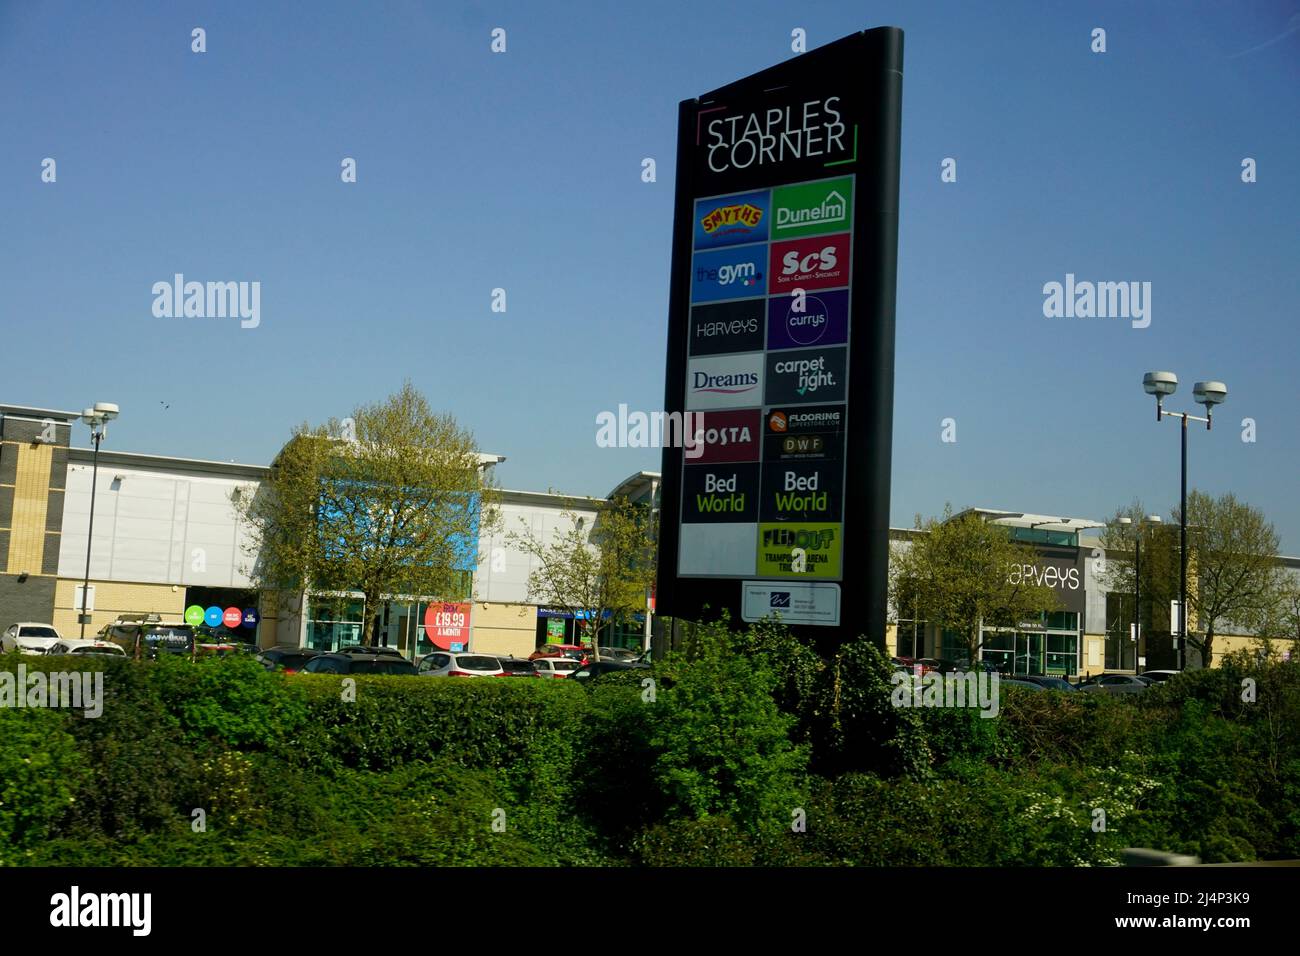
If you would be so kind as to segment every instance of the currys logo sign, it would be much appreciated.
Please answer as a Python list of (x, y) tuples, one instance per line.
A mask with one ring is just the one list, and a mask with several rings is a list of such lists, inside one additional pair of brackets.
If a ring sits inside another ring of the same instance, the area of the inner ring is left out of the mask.
[(709, 409), (750, 407), (761, 403), (764, 366), (762, 353), (738, 354), (691, 359), (688, 365), (686, 389), (686, 409), (690, 411)]
[(849, 233), (844, 234), (772, 243), (770, 259), (772, 293), (789, 292), (796, 288), (817, 289), (848, 285), (849, 269)]
[(767, 241), (771, 193), (766, 190), (697, 201), (695, 205), (694, 224), (694, 249), (706, 249)]
[(768, 349), (783, 349), (847, 343), (848, 334), (848, 289), (811, 294), (783, 296), (770, 299), (768, 303)]
[(691, 300), (696, 303), (763, 296), (766, 292), (764, 245), (700, 252), (693, 257)]

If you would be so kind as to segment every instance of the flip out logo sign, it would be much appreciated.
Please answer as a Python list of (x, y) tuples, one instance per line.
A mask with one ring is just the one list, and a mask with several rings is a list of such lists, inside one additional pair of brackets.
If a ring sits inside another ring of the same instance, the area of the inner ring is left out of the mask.
[(792, 291), (797, 288), (808, 290), (848, 285), (850, 234), (843, 234), (772, 243), (770, 258), (771, 289), (773, 293)]
[(768, 190), (697, 201), (695, 208), (694, 249), (707, 249), (763, 241), (767, 240), (771, 196)]
[(759, 524), (758, 575), (772, 577), (797, 577), (811, 580), (836, 579), (840, 576), (841, 554), (841, 525), (837, 523), (800, 523), (786, 524)]
[(695, 255), (693, 262), (691, 293), (692, 302), (705, 302), (756, 297), (765, 295), (767, 290), (766, 275), (766, 245), (753, 246), (702, 252)]

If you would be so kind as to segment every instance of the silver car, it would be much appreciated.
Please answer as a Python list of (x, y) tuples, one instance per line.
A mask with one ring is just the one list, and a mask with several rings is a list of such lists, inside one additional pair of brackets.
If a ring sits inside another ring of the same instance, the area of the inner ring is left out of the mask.
[(1084, 682), (1078, 689), (1082, 693), (1105, 693), (1116, 695), (1139, 694), (1147, 688), (1148, 684), (1136, 676), (1121, 674), (1104, 674)]
[(468, 652), (435, 651), (424, 657), (419, 664), (418, 671), (419, 676), (469, 677), (490, 676), (505, 676), (505, 671), (496, 657)]

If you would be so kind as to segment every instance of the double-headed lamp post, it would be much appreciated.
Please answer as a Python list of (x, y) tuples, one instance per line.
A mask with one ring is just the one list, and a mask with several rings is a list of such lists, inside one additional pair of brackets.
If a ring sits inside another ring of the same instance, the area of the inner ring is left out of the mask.
[(1178, 380), (1174, 373), (1166, 371), (1153, 371), (1145, 374), (1143, 382), (1144, 390), (1157, 398), (1157, 422), (1168, 416), (1182, 419), (1180, 517), (1180, 591), (1179, 614), (1178, 669), (1182, 670), (1185, 665), (1188, 611), (1187, 602), (1187, 526), (1186, 503), (1187, 475), (1187, 427), (1189, 419), (1206, 422), (1208, 431), (1212, 426), (1212, 408), (1226, 399), (1227, 387), (1220, 381), (1202, 381), (1194, 384), (1194, 399), (1196, 403), (1204, 405), (1207, 413), (1205, 418), (1163, 410), (1163, 399), (1177, 390)]
[(107, 423), (119, 416), (119, 407), (114, 403), (99, 402), (94, 407), (84, 409), (80, 419), (91, 428), (91, 435), (94, 447), (86, 564), (81, 605), (79, 617), (81, 638), (85, 639), (85, 628), (89, 616), (87, 612), (90, 568), (93, 533), (94, 508), (97, 479), (97, 460), (100, 443), (106, 435)]
[[(1135, 529), (1135, 655), (1135, 671), (1140, 673), (1143, 659), (1145, 658), (1141, 624), (1140, 581), (1140, 549), (1143, 526), (1157, 526), (1162, 524), (1162, 516), (1151, 514), (1139, 520)], [(1121, 526), (1129, 526), (1133, 524), (1132, 518), (1122, 517), (1118, 520)]]

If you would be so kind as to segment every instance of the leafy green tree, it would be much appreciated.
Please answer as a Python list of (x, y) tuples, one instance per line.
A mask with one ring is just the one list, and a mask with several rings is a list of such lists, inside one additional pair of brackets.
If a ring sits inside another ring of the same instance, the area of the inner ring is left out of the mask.
[(751, 834), (788, 832), (795, 810), (803, 805), (802, 779), (807, 767), (808, 747), (791, 743), (790, 734), (796, 719), (780, 712), (773, 698), (778, 680), (761, 658), (747, 658), (735, 654), (724, 623), (709, 626), (709, 647), (697, 640), (696, 656), (688, 662), (671, 662), (665, 670), (671, 674), (671, 686), (659, 688), (654, 702), (648, 704), (647, 725), (650, 729), (650, 743), (657, 755), (652, 773), (669, 802), (670, 817), (701, 819), (707, 816), (726, 817)]
[(970, 661), (977, 660), (982, 645), (980, 628), (1014, 628), (1060, 606), (1053, 590), (1026, 575), (1013, 573), (1016, 567), (1035, 563), (1036, 553), (1031, 545), (1013, 540), (1007, 528), (988, 522), (974, 512), (954, 517), (949, 504), (941, 520), (930, 519), (912, 541), (892, 545), (890, 590), (892, 607), (944, 630), (956, 633), (963, 638)]
[(386, 596), (405, 594), (432, 597), (461, 597), (467, 592), (469, 577), (477, 563), (476, 541), (494, 522), (495, 490), (482, 465), (473, 436), (450, 416), (433, 412), (424, 396), (408, 382), (385, 401), (359, 406), (350, 418), (317, 426), (301, 425), (271, 467), (271, 475), (255, 495), (232, 499), (251, 530), (250, 552), (258, 557), (249, 571), (258, 587), (293, 593), (305, 590), (340, 596), (359, 591), (364, 595), (368, 615), (362, 641), (372, 643), (378, 605)]
[(576, 512), (577, 501), (567, 502), (563, 517), (568, 526), (548, 540), (529, 530), (511, 532), (506, 540), (529, 555), (538, 563), (528, 578), (528, 600), (562, 609), (587, 623), (594, 655), (599, 659), (602, 635), (646, 610), (646, 593), (655, 581), (656, 531), (654, 517), (649, 508), (621, 497), (600, 505), (596, 520), (590, 523)]
[(1273, 525), (1267, 521), (1262, 511), (1239, 500), (1230, 492), (1216, 498), (1194, 489), (1187, 497), (1189, 561), (1188, 601), (1198, 634), (1189, 629), (1188, 644), (1199, 651), (1205, 668), (1213, 662), (1214, 637), (1228, 623), (1255, 630), (1263, 628), (1282, 597), (1289, 579), (1278, 559), (1279, 540)]

